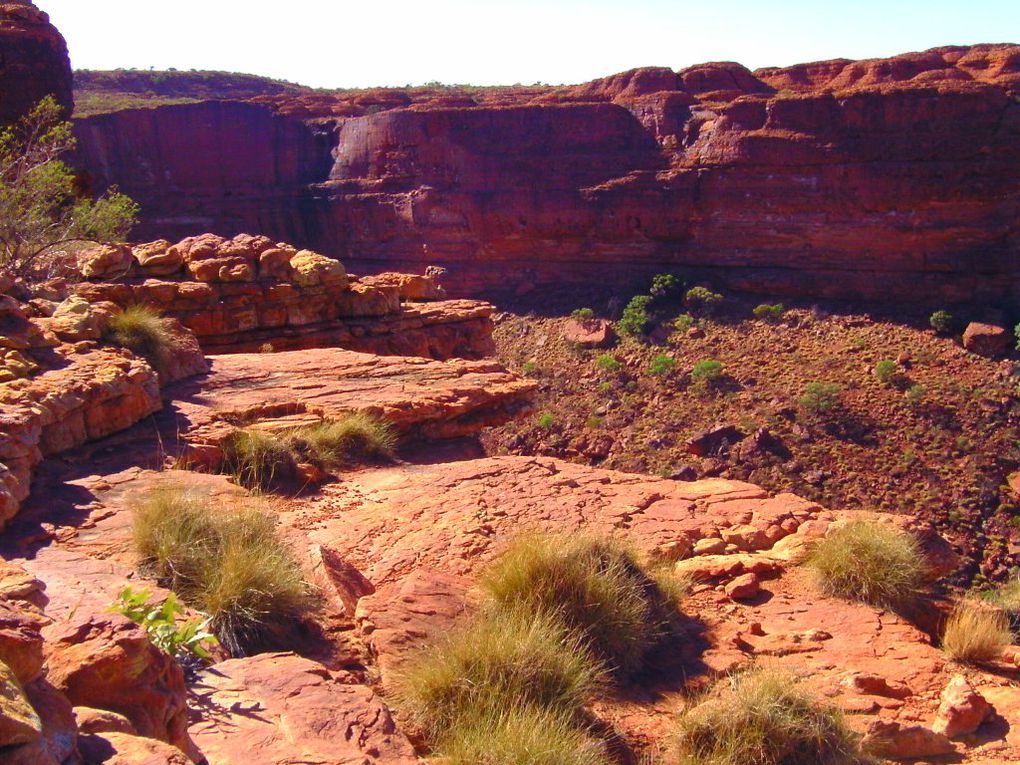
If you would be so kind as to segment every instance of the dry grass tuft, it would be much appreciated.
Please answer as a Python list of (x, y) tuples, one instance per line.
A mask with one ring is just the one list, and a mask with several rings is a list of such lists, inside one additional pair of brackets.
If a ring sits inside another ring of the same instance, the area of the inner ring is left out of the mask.
[(915, 538), (907, 533), (883, 524), (863, 521), (855, 521), (833, 530), (810, 551), (805, 562), (812, 571), (821, 589), (828, 594), (879, 606), (900, 609), (909, 607), (915, 600), (927, 577), (927, 569), (922, 552)]
[(247, 428), (234, 431), (222, 442), (223, 470), (232, 475), (239, 484), (251, 489), (266, 489), (295, 480), (297, 473), (295, 456), (290, 446), (283, 440), (273, 435), (254, 428)]
[(962, 600), (955, 607), (949, 617), (943, 630), (942, 647), (946, 654), (956, 661), (966, 663), (990, 661), (998, 659), (1004, 648), (1012, 643), (1013, 636), (1010, 629), (1008, 616), (1001, 610), (993, 606), (970, 600)]
[(111, 318), (108, 333), (109, 339), (116, 344), (129, 349), (151, 360), (158, 360), (166, 351), (170, 342), (170, 338), (159, 312), (154, 308), (141, 304), (136, 304), (125, 308)]
[(293, 431), (290, 435), (290, 442), (302, 458), (324, 467), (338, 467), (365, 461), (391, 458), (397, 442), (395, 431), (389, 422), (365, 412), (355, 412), (337, 420), (327, 421)]
[(680, 719), (676, 750), (670, 759), (679, 765), (847, 765), (859, 765), (870, 761), (859, 749), (859, 737), (849, 729), (838, 709), (825, 705), (800, 688), (796, 676), (775, 669), (759, 668), (724, 681), (708, 699), (685, 712)]
[(161, 583), (180, 595), (188, 605), (212, 617), (211, 628), (221, 642), (233, 655), (241, 655), (272, 641), (275, 634), (283, 633), (315, 604), (312, 593), (302, 576), (301, 567), (289, 546), (277, 535), (275, 515), (255, 499), (236, 507), (218, 507), (205, 496), (167, 487), (155, 489), (138, 500), (133, 508), (133, 537), (144, 570), (158, 578)]

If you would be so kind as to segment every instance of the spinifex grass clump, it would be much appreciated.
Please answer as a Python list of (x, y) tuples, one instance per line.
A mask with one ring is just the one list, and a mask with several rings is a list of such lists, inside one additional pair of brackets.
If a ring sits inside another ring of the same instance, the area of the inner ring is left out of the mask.
[(999, 658), (1004, 648), (1012, 643), (1013, 636), (1010, 628), (1008, 614), (996, 607), (989, 604), (967, 600), (958, 603), (950, 615), (945, 625), (942, 636), (942, 649), (953, 659), (966, 663), (991, 661)]
[(254, 428), (246, 428), (237, 430), (228, 435), (221, 445), (224, 471), (233, 476), (239, 484), (249, 488), (266, 489), (293, 481), (297, 473), (295, 454), (291, 447), (285, 440), (274, 435)]
[(290, 443), (300, 456), (323, 467), (340, 467), (367, 461), (388, 459), (392, 457), (397, 441), (396, 434), (391, 424), (380, 418), (364, 412), (354, 412), (336, 420), (327, 420), (315, 425), (300, 428), (290, 434)]
[(149, 359), (157, 360), (165, 353), (170, 341), (169, 335), (157, 310), (146, 305), (136, 304), (127, 307), (111, 318), (108, 330), (108, 337), (113, 343), (129, 349)]
[(187, 604), (211, 617), (210, 629), (231, 653), (238, 656), (267, 643), (271, 643), (314, 605), (314, 601), (293, 552), (277, 533), (275, 517), (268, 509), (250, 498), (243, 504), (223, 506), (198, 493), (190, 493), (174, 488), (157, 488), (138, 500), (133, 508), (133, 536), (143, 571), (156, 577), (162, 585), (177, 593)]
[(927, 570), (921, 550), (915, 538), (908, 533), (884, 524), (862, 521), (854, 521), (829, 532), (827, 536), (813, 547), (806, 561), (820, 586), (826, 593), (883, 607), (902, 609), (911, 605), (927, 578)]
[(870, 761), (859, 749), (859, 737), (849, 729), (838, 710), (822, 703), (800, 688), (795, 676), (774, 669), (757, 669), (727, 680), (706, 700), (681, 716), (674, 762), (683, 765), (859, 765)]
[(520, 538), (493, 564), (483, 577), (481, 584), (498, 608), (521, 609), (536, 613), (554, 614), (575, 634), (580, 636), (595, 656), (620, 678), (641, 670), (648, 653), (660, 643), (666, 633), (674, 607), (626, 547), (617, 542), (578, 534), (573, 536), (533, 535)]
[(601, 670), (580, 641), (552, 616), (513, 609), (487, 612), (455, 631), (414, 660), (408, 662), (398, 680), (399, 705), (432, 740), (442, 740), (449, 730), (475, 718), (480, 712), (497, 713), (509, 708), (531, 707), (545, 709), (570, 719), (579, 713), (585, 701), (600, 679)]

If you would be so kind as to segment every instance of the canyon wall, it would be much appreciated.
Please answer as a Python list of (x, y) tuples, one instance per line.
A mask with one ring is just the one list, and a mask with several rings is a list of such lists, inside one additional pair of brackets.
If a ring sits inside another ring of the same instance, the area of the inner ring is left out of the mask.
[(72, 103), (71, 69), (65, 40), (50, 22), (48, 16), (27, 0), (3, 0), (0, 4), (0, 124), (11, 122), (27, 112), (45, 96), (51, 95), (70, 111)]
[(115, 182), (144, 206), (140, 236), (182, 236), (208, 230), (227, 235), (254, 230), (338, 257), (359, 273), (445, 266), (444, 284), (455, 295), (485, 295), (546, 285), (643, 286), (650, 274), (671, 269), (733, 289), (770, 295), (942, 303), (1009, 300), (1017, 296), (1020, 247), (1020, 46), (946, 48), (877, 61), (833, 61), (752, 72), (737, 64), (704, 64), (684, 70), (640, 69), (576, 87), (485, 91), (421, 90), (274, 97), (124, 111), (79, 120), (80, 160), (98, 187)]

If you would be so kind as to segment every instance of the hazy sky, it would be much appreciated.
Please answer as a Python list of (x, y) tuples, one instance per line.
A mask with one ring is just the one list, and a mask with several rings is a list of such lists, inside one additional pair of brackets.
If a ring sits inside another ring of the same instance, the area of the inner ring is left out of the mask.
[(576, 83), (639, 66), (662, 65), (677, 69), (703, 61), (736, 60), (752, 68), (839, 57), (867, 59), (942, 45), (984, 42), (1020, 42), (1020, 0), (613, 0), (358, 0), (288, 0), (284, 2), (228, 2), (221, 0), (35, 0), (67, 37), (74, 68), (212, 69), (248, 72), (324, 87), (421, 84), (430, 81), (483, 84)]

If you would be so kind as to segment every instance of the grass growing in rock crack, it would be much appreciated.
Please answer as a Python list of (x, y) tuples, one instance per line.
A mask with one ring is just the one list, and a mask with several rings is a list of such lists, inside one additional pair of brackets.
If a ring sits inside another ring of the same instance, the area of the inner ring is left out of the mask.
[(164, 585), (178, 594), (187, 604), (211, 617), (210, 629), (231, 653), (238, 656), (267, 643), (271, 643), (315, 604), (294, 553), (276, 532), (276, 517), (254, 498), (235, 506), (218, 506), (205, 495), (162, 486), (141, 497), (133, 506), (133, 535), (142, 570), (155, 576)]
[(113, 343), (129, 349), (149, 359), (155, 360), (165, 353), (171, 340), (159, 312), (154, 308), (141, 304), (135, 304), (125, 308), (111, 318), (108, 330), (108, 337)]
[(922, 552), (915, 538), (908, 533), (884, 524), (862, 521), (855, 521), (832, 530), (811, 549), (805, 562), (823, 591), (829, 594), (878, 606), (900, 609), (910, 607), (927, 578), (927, 569)]
[(858, 736), (849, 729), (838, 710), (825, 705), (802, 689), (793, 675), (772, 668), (758, 668), (724, 681), (706, 700), (684, 713), (680, 719), (676, 749), (669, 758), (670, 762), (682, 765), (855, 765), (871, 762), (860, 750)]
[(995, 607), (987, 604), (970, 600), (962, 600), (954, 608), (945, 625), (942, 636), (942, 648), (952, 659), (965, 663), (992, 661), (998, 658), (1004, 648), (1012, 643), (1013, 636), (1011, 632), (1007, 614)]
[(540, 613), (556, 614), (569, 628), (581, 636), (597, 658), (602, 661), (618, 676), (625, 677), (640, 670), (648, 653), (659, 644), (667, 630), (672, 604), (638, 563), (633, 553), (617, 541), (600, 539), (585, 534), (569, 535), (529, 535), (516, 540), (482, 577), (482, 586), (498, 607), (520, 608)]
[(291, 446), (282, 439), (251, 427), (234, 431), (221, 444), (224, 471), (233, 476), (238, 483), (248, 488), (267, 489), (275, 485), (292, 481), (296, 475), (296, 460)]
[(391, 458), (397, 442), (396, 434), (391, 424), (380, 418), (364, 412), (354, 412), (336, 420), (329, 420), (293, 431), (289, 436), (290, 443), (302, 457), (323, 467), (337, 467), (365, 461)]

